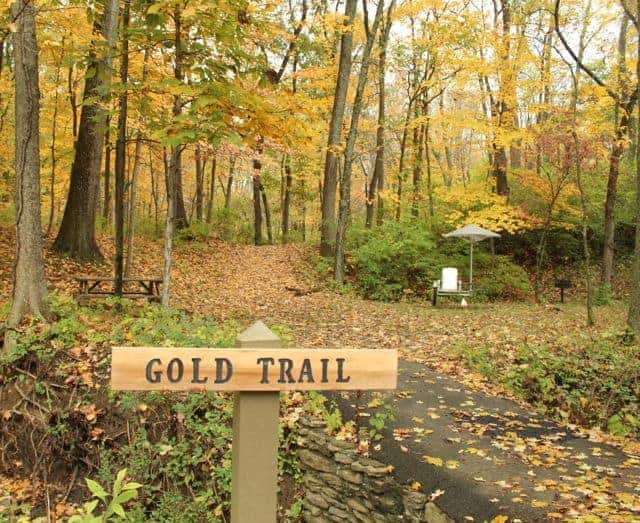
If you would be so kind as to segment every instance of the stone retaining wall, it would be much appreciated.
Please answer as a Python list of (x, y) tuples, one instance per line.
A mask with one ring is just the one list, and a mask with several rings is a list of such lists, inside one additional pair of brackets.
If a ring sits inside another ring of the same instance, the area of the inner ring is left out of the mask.
[(326, 422), (315, 418), (301, 420), (298, 456), (304, 475), (305, 493), (303, 519), (308, 523), (352, 522), (357, 523), (392, 523), (399, 522), (422, 523), (453, 523), (452, 519), (447, 516), (424, 494), (399, 485), (393, 476), (392, 469), (381, 462), (357, 454), (355, 442), (341, 441), (326, 433)]

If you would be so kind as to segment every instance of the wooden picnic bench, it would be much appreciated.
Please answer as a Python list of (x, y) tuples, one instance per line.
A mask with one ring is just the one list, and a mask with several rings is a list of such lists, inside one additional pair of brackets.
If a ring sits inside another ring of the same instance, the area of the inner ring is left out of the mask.
[[(81, 298), (100, 297), (115, 296), (115, 276), (74, 275), (74, 279), (79, 283), (79, 291), (76, 297)], [(159, 277), (133, 277), (133, 278), (123, 278), (123, 297), (146, 297), (148, 301), (159, 301), (161, 286), (163, 280)]]

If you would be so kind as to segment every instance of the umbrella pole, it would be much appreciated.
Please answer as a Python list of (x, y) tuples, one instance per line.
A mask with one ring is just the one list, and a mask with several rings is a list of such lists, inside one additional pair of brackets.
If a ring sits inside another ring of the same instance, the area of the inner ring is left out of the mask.
[(474, 243), (471, 239), (470, 244), (470, 263), (469, 284), (469, 290), (472, 291), (473, 283), (473, 247)]

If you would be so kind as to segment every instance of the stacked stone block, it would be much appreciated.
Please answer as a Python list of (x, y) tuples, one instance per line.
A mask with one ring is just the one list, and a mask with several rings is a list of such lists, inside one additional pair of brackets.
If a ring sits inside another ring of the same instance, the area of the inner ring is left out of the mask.
[(392, 468), (378, 461), (365, 457), (358, 453), (356, 443), (337, 439), (326, 432), (326, 422), (316, 418), (306, 418), (301, 420), (298, 456), (304, 475), (305, 494), (303, 518), (306, 523), (394, 523), (398, 522), (419, 523), (453, 523), (452, 519), (445, 515), (425, 494), (413, 491), (400, 485), (394, 478)]

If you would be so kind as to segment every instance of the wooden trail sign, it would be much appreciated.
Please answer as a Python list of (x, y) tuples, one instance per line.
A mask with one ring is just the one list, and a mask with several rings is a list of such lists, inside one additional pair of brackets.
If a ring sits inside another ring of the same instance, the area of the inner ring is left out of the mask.
[(232, 478), (231, 523), (275, 523), (277, 506), (277, 476), (278, 428), (280, 401), (279, 391), (296, 390), (341, 390), (396, 389), (398, 357), (396, 350), (288, 349), (283, 349), (279, 338), (261, 322), (257, 322), (236, 338), (236, 349), (166, 348), (145, 347), (141, 348), (115, 347), (112, 352), (112, 388), (116, 390), (219, 391), (234, 391)]
[(392, 350), (315, 350), (250, 348), (232, 349), (156, 348), (135, 348), (115, 347), (112, 353), (112, 388), (119, 390), (186, 390), (253, 391), (390, 389), (396, 388), (397, 366), (397, 352)]

